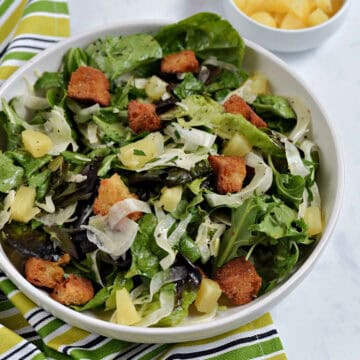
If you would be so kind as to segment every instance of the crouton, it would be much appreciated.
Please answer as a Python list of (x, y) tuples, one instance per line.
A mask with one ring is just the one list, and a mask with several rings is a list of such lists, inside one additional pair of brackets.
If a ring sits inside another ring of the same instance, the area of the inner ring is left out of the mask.
[(64, 270), (60, 267), (58, 262), (53, 262), (45, 260), (39, 258), (31, 257), (25, 263), (25, 276), (28, 281), (34, 285), (39, 287), (43, 287), (51, 289), (53, 288), (63, 280), (64, 276)]
[(225, 112), (235, 114), (240, 114), (242, 115), (255, 126), (258, 127), (267, 127), (267, 123), (258, 116), (254, 111), (240, 96), (236, 95), (232, 95), (224, 104), (224, 106)]
[[(96, 215), (107, 215), (111, 207), (118, 202), (127, 198), (137, 198), (136, 194), (132, 194), (124, 183), (119, 175), (115, 173), (109, 178), (100, 180), (100, 185), (98, 191), (98, 196), (95, 200), (93, 206), (93, 210)], [(139, 219), (143, 214), (140, 212), (135, 212), (127, 216), (131, 219), (135, 221)]]
[(142, 103), (135, 100), (131, 100), (128, 106), (128, 110), (129, 126), (135, 133), (140, 133), (146, 131), (152, 132), (161, 129), (161, 121), (156, 112), (156, 107), (154, 104), (146, 103)]
[(81, 305), (85, 304), (94, 297), (94, 289), (91, 281), (85, 278), (79, 277), (71, 273), (68, 278), (65, 279), (60, 283), (56, 285), (53, 291), (50, 295), (53, 299), (65, 305)]
[(218, 283), (223, 292), (233, 305), (242, 305), (251, 302), (257, 295), (260, 289), (262, 282), (261, 278), (256, 271), (255, 267), (244, 257), (239, 258), (235, 258), (216, 271), (214, 278)]
[(221, 194), (231, 193), (235, 192), (239, 192), (242, 188), (243, 182), (246, 176), (246, 166), (245, 159), (241, 157), (233, 156), (225, 156), (216, 155), (212, 156), (209, 156), (208, 161), (209, 159), (210, 164), (216, 175), (216, 183), (217, 191)]
[(103, 106), (108, 106), (110, 103), (109, 82), (104, 73), (97, 69), (90, 67), (84, 66), (80, 66), (77, 70), (72, 73), (71, 76), (67, 91), (69, 97), (77, 100), (93, 102), (98, 103)]
[(183, 73), (188, 72), (197, 73), (199, 70), (199, 63), (195, 55), (194, 51), (190, 50), (185, 50), (180, 52), (168, 55), (163, 58), (161, 64), (161, 71), (164, 73)]

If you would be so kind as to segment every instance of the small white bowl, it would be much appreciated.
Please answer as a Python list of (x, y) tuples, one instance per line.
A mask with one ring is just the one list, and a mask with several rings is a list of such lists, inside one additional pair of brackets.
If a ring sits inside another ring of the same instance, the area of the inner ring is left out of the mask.
[[(244, 60), (244, 69), (250, 73), (257, 71), (262, 72), (269, 79), (274, 93), (300, 97), (310, 110), (312, 117), (311, 136), (320, 147), (320, 162), (318, 182), (322, 199), (322, 207), (324, 215), (325, 227), (321, 238), (305, 262), (288, 278), (271, 291), (244, 306), (232, 307), (220, 312), (215, 318), (207, 322), (168, 328), (145, 328), (119, 325), (102, 320), (93, 313), (89, 312), (80, 313), (55, 301), (45, 292), (29, 283), (16, 269), (0, 246), (0, 267), (22, 292), (37, 304), (50, 312), (55, 316), (70, 324), (102, 335), (133, 342), (156, 343), (164, 343), (188, 341), (211, 337), (226, 332), (257, 318), (281, 300), (294, 289), (310, 272), (329, 241), (340, 211), (343, 194), (344, 166), (338, 141), (338, 135), (333, 129), (326, 113), (313, 93), (302, 82), (284, 62), (266, 50), (252, 42), (246, 41), (246, 54)], [(36, 81), (36, 72), (51, 71), (57, 71), (60, 65), (62, 57), (70, 47), (82, 47), (99, 38), (106, 36), (124, 35), (141, 32), (154, 32), (169, 22), (149, 20), (151, 21), (131, 21), (94, 30), (61, 42), (53, 47), (49, 48), (32, 59), (12, 76), (0, 89), (0, 98), (8, 99), (26, 92), (25, 78), (32, 83)]]
[(313, 27), (296, 30), (286, 30), (273, 28), (263, 25), (252, 19), (239, 9), (233, 0), (223, 0), (223, 5), (226, 16), (235, 28), (239, 31), (241, 35), (261, 45), (270, 50), (282, 52), (298, 52), (312, 49), (319, 46), (329, 38), (340, 28), (344, 21), (348, 12), (351, 0), (344, 0), (344, 3), (334, 16), (327, 21), (317, 26)]

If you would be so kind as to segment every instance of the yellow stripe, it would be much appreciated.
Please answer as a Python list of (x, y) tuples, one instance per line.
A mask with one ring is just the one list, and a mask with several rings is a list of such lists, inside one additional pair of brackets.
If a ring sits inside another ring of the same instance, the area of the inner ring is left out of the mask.
[[(20, 292), (17, 293), (9, 299), (17, 308), (23, 315), (25, 314), (36, 307), (36, 304), (33, 302), (22, 293)], [(2, 69), (3, 68), (0, 68), (0, 74)], [(1, 75), (0, 77), (1, 79)]]
[(14, 28), (22, 14), (24, 8), (26, 4), (27, 0), (23, 0), (18, 6), (4, 23), (1, 27), (0, 32), (0, 43), (2, 43), (10, 34), (14, 29)]
[(0, 66), (0, 80), (5, 80), (14, 72), (19, 68), (16, 66)]
[(23, 339), (8, 329), (4, 327), (0, 327), (0, 339), (6, 339), (6, 341), (0, 341), (0, 354), (2, 354), (8, 351), (13, 347), (20, 343)]
[(276, 355), (271, 357), (266, 358), (266, 360), (288, 360), (285, 354), (278, 354), (280, 355)]
[(17, 35), (26, 33), (37, 34), (48, 36), (60, 36), (65, 37), (70, 35), (69, 18), (56, 18), (44, 16), (34, 16), (36, 15), (27, 17), (21, 21), (15, 33), (15, 37)]
[(255, 320), (236, 329), (227, 333), (210, 338), (201, 340), (199, 340), (192, 342), (188, 342), (181, 345), (185, 347), (190, 346), (204, 345), (216, 341), (218, 341), (227, 337), (238, 334), (258, 329), (260, 329), (266, 326), (273, 324), (273, 322), (270, 314), (268, 313), (267, 313)]
[(47, 346), (57, 350), (60, 346), (72, 344), (73, 343), (81, 340), (89, 336), (91, 334), (87, 332), (87, 331), (73, 327), (71, 328), (60, 335), (56, 337), (47, 343)]
[(4, 318), (1, 318), (1, 324), (7, 327), (12, 330), (16, 330), (29, 326), (29, 325), (22, 315), (18, 313), (12, 316)]

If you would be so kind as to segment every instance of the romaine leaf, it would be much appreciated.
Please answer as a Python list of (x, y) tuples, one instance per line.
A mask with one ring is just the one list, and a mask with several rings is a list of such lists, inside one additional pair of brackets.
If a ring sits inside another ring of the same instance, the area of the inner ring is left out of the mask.
[(14, 165), (12, 160), (10, 159), (4, 154), (0, 152), (0, 192), (6, 193), (22, 184), (24, 172), (22, 168)]
[(185, 49), (192, 49), (200, 59), (206, 59), (210, 57), (214, 57), (232, 64), (240, 68), (241, 66), (245, 48), (244, 42), (238, 33), (231, 25), (228, 21), (222, 19), (219, 15), (211, 13), (199, 13), (177, 23), (163, 27), (156, 35), (155, 37), (161, 46), (165, 55), (178, 52)]
[(181, 99), (184, 99), (189, 96), (195, 94), (199, 94), (204, 92), (204, 85), (201, 81), (197, 80), (193, 74), (191, 73), (186, 73), (184, 78), (182, 82), (176, 86), (174, 90), (173, 91), (175, 95)]
[(159, 261), (158, 257), (152, 249), (155, 243), (154, 236), (154, 232), (157, 222), (156, 217), (151, 214), (145, 214), (139, 222), (139, 230), (136, 237), (134, 242), (131, 247), (132, 261), (131, 267), (125, 277), (130, 278), (136, 275), (141, 275), (146, 277), (151, 278), (160, 270)]
[(83, 66), (87, 66), (88, 64), (88, 59), (87, 55), (85, 51), (79, 48), (70, 48), (65, 55), (63, 61), (63, 70), (64, 80), (67, 81), (70, 79), (71, 73), (75, 71), (78, 67)]
[(196, 292), (192, 291), (184, 290), (182, 293), (181, 304), (174, 308), (173, 312), (168, 316), (160, 320), (157, 325), (160, 326), (168, 326), (170, 327), (178, 325), (188, 316), (189, 311), (189, 307), (195, 300), (196, 296)]
[(293, 129), (296, 124), (296, 115), (290, 104), (288, 100), (280, 96), (272, 95), (259, 95), (253, 103), (252, 106), (258, 115), (260, 115), (267, 123), (270, 129), (285, 133)]
[(107, 37), (103, 39), (99, 39), (87, 47), (85, 51), (90, 59), (90, 65), (98, 68), (104, 72), (110, 79), (114, 79), (123, 74), (128, 73), (140, 66), (150, 63), (162, 58), (162, 49), (156, 40), (150, 34), (135, 34), (122, 37)]
[(59, 72), (44, 72), (39, 79), (35, 82), (34, 86), (34, 90), (38, 91), (39, 90), (47, 90), (51, 88), (61, 88), (64, 86), (63, 77), (63, 73)]

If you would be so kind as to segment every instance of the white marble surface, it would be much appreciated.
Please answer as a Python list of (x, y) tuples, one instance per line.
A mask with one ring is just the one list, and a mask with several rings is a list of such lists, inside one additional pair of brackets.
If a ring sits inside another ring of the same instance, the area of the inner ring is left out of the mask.
[[(344, 26), (336, 35), (320, 48), (302, 54), (280, 55), (313, 89), (330, 114), (336, 131), (342, 139), (346, 169), (346, 187), (344, 203), (338, 224), (330, 243), (313, 271), (295, 291), (271, 311), (290, 360), (360, 360), (360, 230), (360, 193), (359, 189), (360, 165), (360, 1), (353, 0), (351, 12)], [(222, 14), (221, 0), (69, 0), (72, 23), (72, 33), (77, 34), (97, 26), (119, 22), (125, 19), (178, 19), (199, 11), (215, 11)]]

